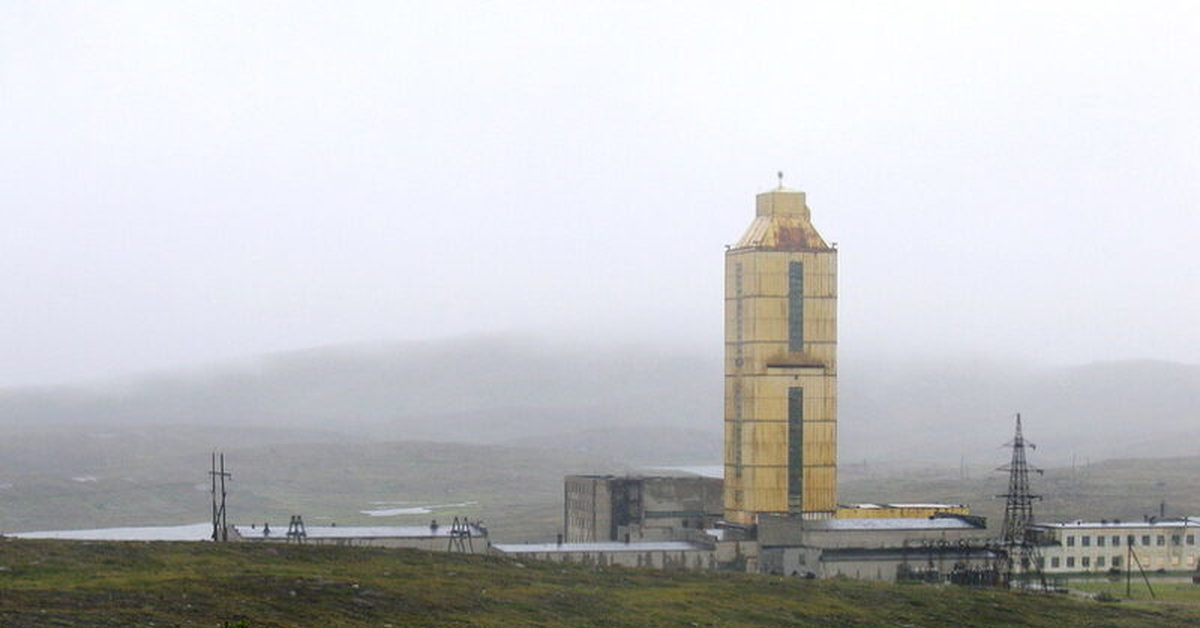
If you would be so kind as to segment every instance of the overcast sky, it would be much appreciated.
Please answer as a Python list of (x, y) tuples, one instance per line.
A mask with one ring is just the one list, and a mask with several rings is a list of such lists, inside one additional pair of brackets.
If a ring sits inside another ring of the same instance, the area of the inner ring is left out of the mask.
[(1200, 3), (681, 3), (53, 2), (31, 1), (0, 4), (0, 386), (69, 381), (323, 344), (516, 332), (589, 339), (648, 338), (716, 354), (721, 351), (723, 245), (736, 240), (753, 216), (753, 198), (785, 171), (787, 185), (807, 191), (815, 225), (840, 247), (842, 351), (896, 355), (974, 354), (1059, 363), (1136, 358), (1200, 361)]

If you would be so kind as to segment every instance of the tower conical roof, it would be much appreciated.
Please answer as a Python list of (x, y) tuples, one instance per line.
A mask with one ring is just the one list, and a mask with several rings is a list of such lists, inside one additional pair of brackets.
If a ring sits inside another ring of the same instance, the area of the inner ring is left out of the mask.
[(782, 251), (825, 250), (831, 249), (810, 222), (810, 211), (806, 204), (805, 192), (780, 187), (757, 195), (756, 202), (756, 217), (745, 233), (733, 248), (737, 249), (748, 248)]

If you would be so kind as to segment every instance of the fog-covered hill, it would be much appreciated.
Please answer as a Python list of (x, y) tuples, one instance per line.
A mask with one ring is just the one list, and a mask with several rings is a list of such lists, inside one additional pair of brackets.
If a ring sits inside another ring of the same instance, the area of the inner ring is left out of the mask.
[(1116, 458), (1200, 455), (1200, 366), (1151, 361), (1128, 361), (1057, 367), (980, 360), (916, 361), (911, 362), (852, 360), (842, 362), (839, 434), (842, 454), (852, 460), (933, 461), (978, 463), (1006, 457), (998, 447), (1012, 436), (1013, 414), (1020, 411), (1025, 420), (1025, 434), (1040, 447), (1031, 457), (1048, 466)]
[(114, 383), (67, 387), (0, 391), (0, 424), (90, 423), (107, 424), (200, 424), (323, 429), (397, 440), (431, 439), (470, 442), (497, 442), (540, 437), (570, 431), (621, 426), (685, 427), (701, 424), (718, 433), (721, 376), (719, 363), (683, 354), (622, 348), (562, 348), (514, 339), (469, 338), (446, 341), (321, 348), (273, 355), (233, 364), (158, 374)]
[[(626, 457), (637, 463), (651, 462), (659, 450), (664, 463), (720, 461), (722, 370), (719, 355), (635, 346), (579, 347), (515, 338), (466, 338), (445, 341), (323, 348), (271, 355), (241, 362), (159, 374), (104, 384), (0, 391), (0, 429), (76, 425), (138, 425), (168, 431), (171, 426), (210, 426), (214, 434), (237, 434), (252, 427), (257, 443), (277, 435), (280, 440), (343, 438), (401, 441), (426, 440), (517, 444)], [(984, 360), (883, 360), (860, 354), (844, 354), (840, 366), (840, 451), (844, 462), (989, 463), (1005, 457), (999, 446), (1011, 435), (1012, 413), (1022, 411), (1028, 436), (1042, 447), (1036, 455), (1045, 465), (1137, 456), (1195, 455), (1200, 452), (1200, 367), (1162, 362), (1114, 362), (1071, 367), (1053, 367)]]

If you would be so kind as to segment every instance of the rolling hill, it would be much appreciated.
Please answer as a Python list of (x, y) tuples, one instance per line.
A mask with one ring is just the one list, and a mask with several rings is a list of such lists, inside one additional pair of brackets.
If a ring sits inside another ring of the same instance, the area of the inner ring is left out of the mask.
[[(608, 439), (604, 451), (642, 458), (657, 443), (672, 458), (683, 456), (678, 429), (707, 434), (718, 441), (722, 432), (722, 366), (718, 355), (634, 346), (591, 347), (507, 337), (320, 348), (86, 385), (0, 390), (0, 434), (34, 426), (147, 426), (163, 430), (171, 426), (207, 425), (216, 433), (242, 433), (246, 430), (274, 431), (284, 441), (295, 431), (323, 439), (428, 440), (472, 443), (553, 443), (555, 447), (586, 449), (616, 428), (657, 431), (653, 438)], [(981, 359), (884, 359), (850, 353), (841, 359), (839, 441), (841, 460), (923, 464), (991, 463), (1010, 434), (1013, 413), (1024, 413), (1028, 437), (1040, 445), (1043, 464), (1066, 464), (1113, 458), (1200, 455), (1200, 366), (1148, 361), (1135, 361), (1056, 367)], [(720, 446), (689, 436), (695, 463), (719, 461)]]

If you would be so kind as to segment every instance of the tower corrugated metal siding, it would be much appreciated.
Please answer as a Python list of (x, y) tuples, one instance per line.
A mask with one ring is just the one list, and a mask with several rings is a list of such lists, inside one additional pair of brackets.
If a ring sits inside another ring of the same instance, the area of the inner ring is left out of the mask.
[(830, 518), (836, 513), (836, 428), (837, 406), (836, 376), (837, 310), (836, 250), (828, 246), (812, 225), (804, 193), (780, 188), (757, 196), (757, 215), (743, 237), (726, 252), (725, 484), (724, 503), (727, 520), (753, 524), (756, 513), (794, 513), (809, 518)]

